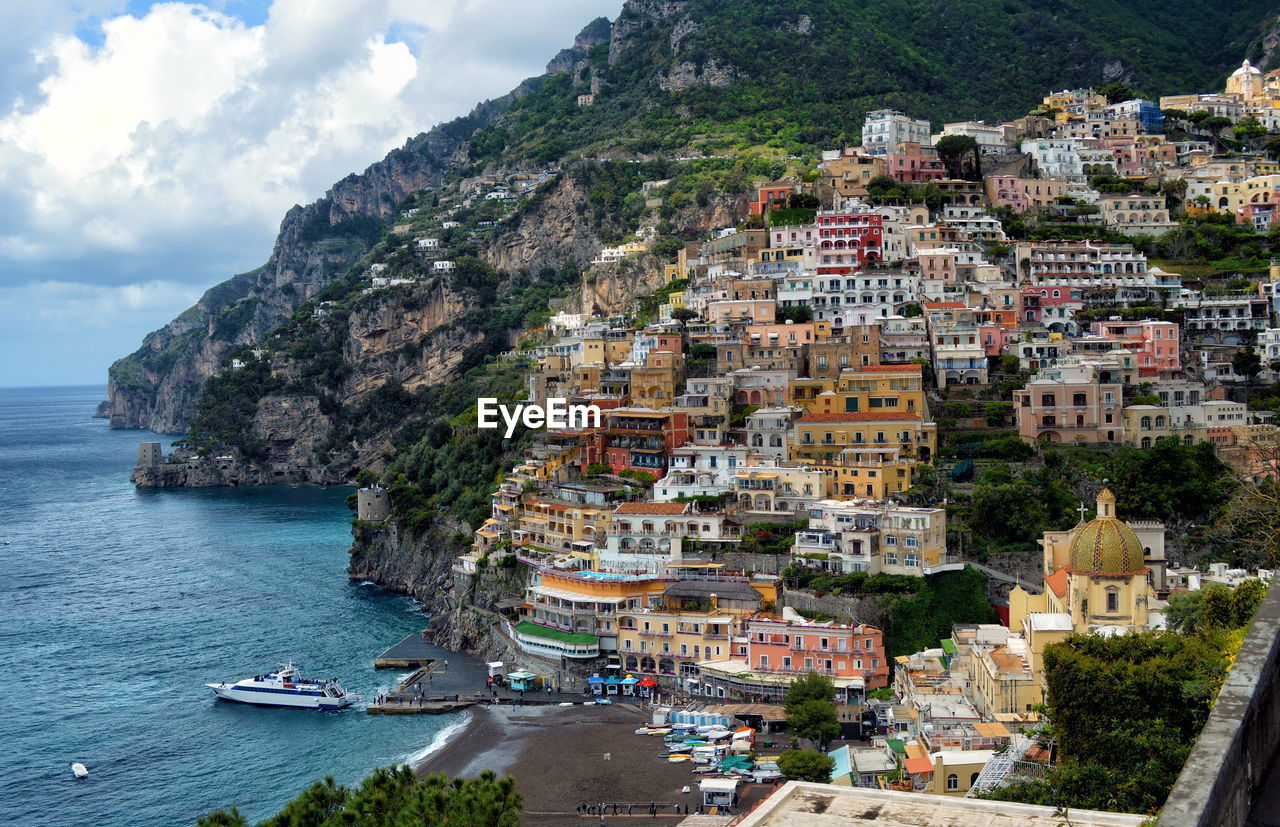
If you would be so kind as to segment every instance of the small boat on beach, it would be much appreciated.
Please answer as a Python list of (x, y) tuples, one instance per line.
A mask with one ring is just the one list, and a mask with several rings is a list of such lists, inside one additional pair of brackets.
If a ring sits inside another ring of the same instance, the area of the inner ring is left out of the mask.
[(70, 767), (73, 774), (77, 779), (83, 779), (89, 776), (89, 772), (86, 766), (80, 762), (75, 762), (70, 764)]
[(326, 680), (303, 678), (294, 666), (287, 664), (270, 673), (232, 683), (211, 683), (207, 685), (219, 699), (261, 706), (338, 710), (348, 707), (360, 699), (345, 691), (334, 677)]

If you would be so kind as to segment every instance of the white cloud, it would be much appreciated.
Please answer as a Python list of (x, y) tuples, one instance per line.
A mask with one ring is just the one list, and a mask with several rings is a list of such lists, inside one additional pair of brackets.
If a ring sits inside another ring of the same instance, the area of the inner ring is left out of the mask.
[[(14, 22), (23, 39), (0, 32), (0, 76), (21, 79), (0, 87), (0, 285), (43, 284), (44, 296), (78, 303), (47, 284), (72, 281), (104, 285), (161, 284), (187, 282), (197, 290), (266, 260), (280, 219), (291, 204), (311, 202), (345, 174), (362, 169), (431, 124), (464, 113), (479, 100), (496, 97), (534, 73), (593, 16), (616, 14), (622, 0), (323, 0), (274, 0), (264, 22), (254, 26), (206, 6), (177, 2), (155, 4), (139, 16), (110, 14), (123, 0), (68, 0), (39, 14), (29, 10)], [(83, 37), (86, 19), (102, 21), (92, 37)]]

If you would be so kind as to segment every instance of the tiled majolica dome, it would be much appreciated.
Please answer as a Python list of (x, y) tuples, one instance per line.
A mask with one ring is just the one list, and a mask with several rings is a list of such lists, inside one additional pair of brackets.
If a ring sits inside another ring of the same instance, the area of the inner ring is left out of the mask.
[(1143, 547), (1135, 532), (1115, 515), (1115, 497), (1107, 488), (1098, 495), (1098, 516), (1078, 530), (1069, 547), (1069, 568), (1076, 573), (1103, 575), (1136, 574), (1145, 569)]

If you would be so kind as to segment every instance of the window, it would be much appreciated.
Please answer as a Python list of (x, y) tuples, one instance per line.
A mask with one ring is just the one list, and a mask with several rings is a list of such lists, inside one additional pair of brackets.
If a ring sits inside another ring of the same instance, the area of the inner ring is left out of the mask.
[(1106, 595), (1106, 603), (1108, 613), (1118, 612), (1118, 590), (1114, 589), (1108, 589)]
[(958, 775), (953, 773), (948, 775), (946, 781), (946, 789), (949, 791), (954, 791), (958, 790)]

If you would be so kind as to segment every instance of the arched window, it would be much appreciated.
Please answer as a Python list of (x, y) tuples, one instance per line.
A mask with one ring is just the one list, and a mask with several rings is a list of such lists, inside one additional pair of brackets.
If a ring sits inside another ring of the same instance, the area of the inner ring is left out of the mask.
[(975, 772), (971, 774), (970, 786), (972, 787), (976, 782), (979, 776), (979, 772)]
[(897, 538), (892, 535), (887, 535), (884, 539), (885, 544), (890, 546), (897, 545)]
[(1143, 437), (1140, 443), (1140, 447), (1145, 449), (1151, 447), (1152, 441), (1150, 437)]
[(946, 783), (946, 789), (949, 791), (954, 791), (958, 790), (958, 775), (953, 773), (947, 776)]

